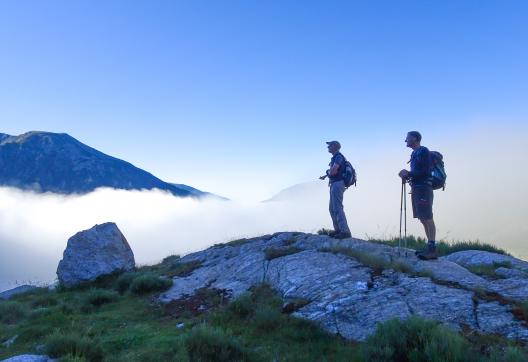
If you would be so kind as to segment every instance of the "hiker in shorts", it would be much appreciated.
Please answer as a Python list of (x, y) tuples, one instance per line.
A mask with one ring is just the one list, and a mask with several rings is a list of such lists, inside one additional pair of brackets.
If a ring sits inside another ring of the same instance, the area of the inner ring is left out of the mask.
[(409, 182), (411, 186), (411, 196), (413, 212), (413, 216), (421, 221), (424, 227), (428, 241), (427, 246), (424, 250), (417, 251), (416, 254), (421, 260), (429, 260), (437, 258), (435, 242), (436, 234), (436, 229), (434, 221), (432, 208), (433, 204), (433, 189), (431, 181), (431, 157), (429, 149), (421, 145), (422, 135), (416, 131), (412, 131), (407, 134), (405, 141), (407, 146), (413, 150), (410, 161), (410, 171), (406, 170), (402, 170), (398, 173), (403, 182)]
[(346, 188), (343, 176), (343, 171), (345, 167), (345, 157), (340, 152), (341, 146), (338, 141), (327, 142), (328, 148), (328, 152), (332, 154), (331, 161), (329, 165), (330, 168), (326, 171), (326, 175), (320, 177), (321, 181), (329, 177), (330, 196), (329, 209), (332, 220), (333, 221), (334, 231), (329, 235), (339, 239), (351, 238), (351, 234), (347, 222), (343, 206), (343, 198)]

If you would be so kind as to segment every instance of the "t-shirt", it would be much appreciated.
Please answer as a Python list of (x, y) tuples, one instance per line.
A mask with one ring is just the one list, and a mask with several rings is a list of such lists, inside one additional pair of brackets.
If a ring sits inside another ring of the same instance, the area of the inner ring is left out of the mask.
[(339, 165), (338, 171), (336, 175), (334, 176), (329, 176), (329, 179), (330, 183), (343, 180), (343, 168), (345, 163), (345, 159), (343, 155), (342, 154), (338, 152), (331, 159), (331, 161), (329, 165), (331, 169), (335, 163), (336, 164)]
[(410, 171), (409, 176), (411, 180), (411, 185), (415, 186), (422, 185), (426, 185), (430, 184), (431, 171), (430, 152), (426, 147), (422, 146), (413, 151), (411, 155), (410, 166)]

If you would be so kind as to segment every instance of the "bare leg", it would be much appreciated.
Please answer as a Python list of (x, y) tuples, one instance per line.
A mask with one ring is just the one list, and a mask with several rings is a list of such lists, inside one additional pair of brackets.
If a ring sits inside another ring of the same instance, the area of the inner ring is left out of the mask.
[(424, 227), (424, 228), (426, 235), (428, 241), (436, 241), (436, 227), (433, 219), (428, 219), (430, 220), (420, 220)]

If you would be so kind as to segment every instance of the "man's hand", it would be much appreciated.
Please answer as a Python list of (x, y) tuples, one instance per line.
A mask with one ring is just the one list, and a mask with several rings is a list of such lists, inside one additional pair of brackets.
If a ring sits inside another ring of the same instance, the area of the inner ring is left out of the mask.
[(404, 180), (408, 179), (409, 177), (409, 171), (404, 169), (405, 170), (401, 170), (398, 175)]
[(325, 180), (327, 177), (327, 175), (323, 175), (325, 176), (320, 176), (319, 179), (321, 180)]

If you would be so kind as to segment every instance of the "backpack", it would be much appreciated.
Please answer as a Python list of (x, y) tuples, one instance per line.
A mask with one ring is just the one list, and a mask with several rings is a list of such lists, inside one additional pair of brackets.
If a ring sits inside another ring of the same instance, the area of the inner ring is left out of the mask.
[(443, 155), (436, 151), (430, 151), (431, 172), (431, 176), (430, 180), (434, 191), (435, 190), (441, 189), (445, 190), (445, 185), (447, 176), (445, 170), (443, 159)]
[(353, 185), (356, 186), (357, 181), (357, 177), (356, 172), (354, 168), (350, 162), (345, 158), (344, 169), (343, 167), (342, 175), (345, 185), (346, 189), (347, 188)]

